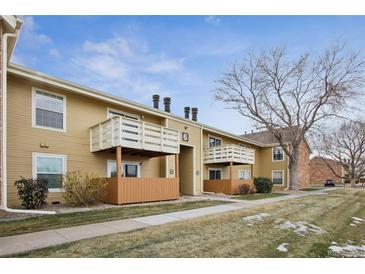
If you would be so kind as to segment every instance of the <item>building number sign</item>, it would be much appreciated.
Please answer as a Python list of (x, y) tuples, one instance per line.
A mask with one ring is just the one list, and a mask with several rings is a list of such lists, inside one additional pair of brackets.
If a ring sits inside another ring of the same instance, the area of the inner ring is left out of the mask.
[(188, 142), (189, 140), (189, 134), (186, 132), (182, 132), (182, 139), (183, 141)]

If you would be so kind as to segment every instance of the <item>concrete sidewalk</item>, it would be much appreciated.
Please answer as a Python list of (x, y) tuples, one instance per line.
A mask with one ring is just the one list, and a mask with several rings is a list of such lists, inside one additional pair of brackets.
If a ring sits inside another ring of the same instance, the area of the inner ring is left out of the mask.
[(221, 205), (161, 214), (142, 217), (84, 225), (59, 229), (49, 230), (12, 236), (0, 237), (0, 256), (6, 256), (61, 244), (67, 243), (95, 237), (108, 235), (116, 233), (127, 232), (152, 226), (165, 224), (173, 222), (180, 221), (216, 214), (248, 208), (258, 207), (264, 205), (276, 203), (282, 201), (308, 196), (319, 195), (326, 195), (325, 191), (310, 192), (312, 193), (287, 195), (274, 198), (259, 200), (248, 201), (231, 199), (232, 204)]

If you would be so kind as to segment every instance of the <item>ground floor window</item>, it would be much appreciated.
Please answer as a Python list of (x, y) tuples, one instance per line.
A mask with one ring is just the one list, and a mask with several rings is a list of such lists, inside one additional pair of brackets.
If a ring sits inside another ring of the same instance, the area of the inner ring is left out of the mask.
[(251, 171), (249, 170), (240, 170), (239, 173), (239, 179), (247, 180), (251, 179)]
[(59, 189), (63, 188), (62, 179), (66, 171), (66, 155), (59, 155), (39, 153), (33, 153), (33, 178), (43, 179), (46, 181), (50, 190), (55, 189)]
[(272, 180), (274, 184), (283, 184), (284, 182), (284, 171), (282, 170), (276, 170), (272, 171)]
[[(123, 162), (122, 165), (122, 176), (125, 177), (140, 177), (140, 163), (138, 162)], [(116, 177), (117, 170), (116, 169), (116, 161), (114, 160), (108, 160), (107, 165), (107, 176), (110, 177)]]
[(222, 170), (220, 169), (209, 169), (209, 180), (221, 180), (222, 178)]

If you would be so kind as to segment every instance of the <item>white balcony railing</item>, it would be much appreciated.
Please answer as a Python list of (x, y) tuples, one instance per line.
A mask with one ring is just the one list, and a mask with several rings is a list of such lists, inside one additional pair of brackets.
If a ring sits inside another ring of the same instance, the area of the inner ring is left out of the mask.
[(174, 154), (179, 153), (179, 131), (174, 129), (167, 128), (154, 124), (140, 121), (118, 116), (114, 116), (90, 128), (90, 148), (91, 152), (94, 152), (118, 146), (158, 152), (161, 152)]
[(222, 146), (205, 148), (204, 153), (204, 164), (213, 163), (223, 163), (230, 162), (246, 164), (255, 164), (255, 151), (254, 149), (237, 145), (226, 145)]

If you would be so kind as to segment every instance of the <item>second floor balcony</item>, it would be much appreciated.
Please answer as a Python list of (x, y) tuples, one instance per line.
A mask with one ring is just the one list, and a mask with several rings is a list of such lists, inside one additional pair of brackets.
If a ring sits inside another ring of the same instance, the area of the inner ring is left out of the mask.
[(90, 151), (93, 152), (109, 149), (118, 146), (122, 146), (123, 148), (127, 148), (150, 151), (165, 154), (178, 154), (180, 149), (179, 136), (179, 131), (174, 129), (167, 128), (159, 125), (123, 117), (115, 116), (95, 125), (90, 128)]
[(204, 153), (204, 164), (217, 163), (229, 163), (231, 162), (235, 164), (255, 164), (255, 149), (250, 148), (232, 144), (227, 145), (213, 147), (205, 148)]

